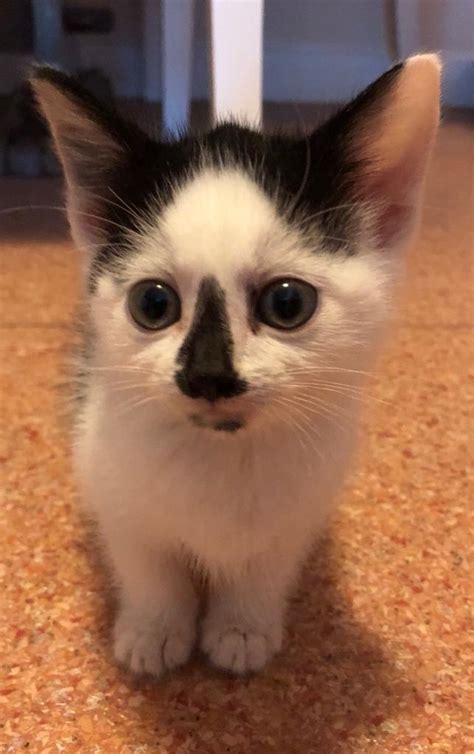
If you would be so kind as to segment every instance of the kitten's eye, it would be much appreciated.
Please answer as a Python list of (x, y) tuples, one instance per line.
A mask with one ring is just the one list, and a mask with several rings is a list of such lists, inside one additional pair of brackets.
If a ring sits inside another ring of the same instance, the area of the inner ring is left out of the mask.
[(308, 321), (316, 310), (318, 299), (318, 291), (308, 283), (295, 279), (280, 279), (272, 282), (265, 287), (258, 298), (256, 312), (258, 319), (265, 324), (274, 328), (290, 330), (299, 327)]
[(180, 319), (181, 311), (180, 300), (176, 292), (169, 286), (157, 280), (146, 280), (138, 283), (130, 290), (128, 298), (128, 308), (133, 319), (140, 327), (150, 330), (160, 330), (168, 327)]

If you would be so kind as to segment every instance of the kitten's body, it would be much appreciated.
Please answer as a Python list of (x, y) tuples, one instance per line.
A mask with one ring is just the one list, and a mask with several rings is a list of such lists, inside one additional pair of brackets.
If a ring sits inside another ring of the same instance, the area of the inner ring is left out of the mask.
[[(308, 140), (269, 140), (240, 127), (220, 127), (198, 142), (189, 139), (169, 147), (150, 146), (150, 164), (143, 159), (139, 136), (114, 127), (111, 131), (101, 114), (58, 74), (42, 71), (34, 82), (64, 161), (69, 188), (69, 212), (75, 240), (88, 252), (90, 348), (82, 366), (84, 393), (77, 426), (75, 456), (84, 496), (97, 519), (121, 590), (121, 606), (115, 629), (115, 657), (135, 671), (157, 674), (186, 660), (196, 640), (198, 605), (191, 572), (197, 568), (208, 578), (209, 600), (200, 631), (200, 644), (216, 665), (238, 672), (259, 669), (280, 646), (285, 599), (303, 556), (329, 511), (349, 461), (355, 438), (364, 374), (370, 370), (399, 273), (401, 254), (414, 228), (419, 189), (437, 119), (437, 63), (429, 56), (395, 69), (326, 127)], [(291, 330), (276, 329), (259, 319), (254, 301), (272, 281), (303, 281), (319, 294), (316, 312), (301, 326)], [(179, 292), (181, 313), (166, 329), (145, 332), (130, 321), (130, 294), (137, 282), (150, 279), (162, 281)], [(406, 94), (409, 107), (417, 96), (421, 103), (404, 135), (384, 122), (406, 108)], [(123, 161), (133, 159), (141, 164), (141, 176), (134, 184)], [(92, 172), (101, 190), (98, 199), (83, 177)], [(97, 165), (90, 146), (93, 136), (98, 147)], [(148, 185), (158, 175), (161, 191)], [(387, 142), (380, 118), (392, 134)], [(176, 167), (171, 189), (170, 166)]]

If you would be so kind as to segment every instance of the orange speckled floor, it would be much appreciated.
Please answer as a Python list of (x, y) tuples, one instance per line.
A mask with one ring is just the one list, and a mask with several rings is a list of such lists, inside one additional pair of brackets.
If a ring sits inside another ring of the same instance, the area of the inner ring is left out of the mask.
[[(1, 752), (184, 753), (326, 754), (356, 752), (474, 752), (474, 734), (468, 732), (472, 651), (468, 643), (472, 525), (469, 447), (472, 443), (468, 372), (472, 365), (472, 291), (474, 127), (466, 118), (456, 118), (443, 126), (429, 180), (422, 232), (411, 257), (410, 272), (397, 332), (382, 365), (374, 395), (389, 402), (370, 404), (366, 439), (357, 470), (346, 490), (342, 506), (304, 572), (301, 587), (291, 603), (285, 649), (261, 676), (244, 680), (227, 678), (196, 661), (155, 687), (137, 687), (112, 664), (107, 639), (107, 617), (98, 576), (87, 553), (87, 539), (77, 513), (66, 435), (59, 414), (57, 392), (63, 358), (71, 339), (69, 329), (77, 288), (77, 265), (59, 213), (30, 211), (0, 216), (1, 312), (1, 461), (0, 722)], [(59, 194), (56, 183), (9, 180), (0, 183), (1, 205), (57, 203)]]

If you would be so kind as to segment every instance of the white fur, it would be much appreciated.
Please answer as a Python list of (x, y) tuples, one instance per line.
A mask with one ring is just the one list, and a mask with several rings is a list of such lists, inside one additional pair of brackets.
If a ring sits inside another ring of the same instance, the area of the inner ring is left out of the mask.
[[(189, 562), (203, 572), (209, 580), (209, 606), (201, 630), (201, 647), (216, 665), (241, 673), (261, 668), (281, 644), (285, 598), (310, 543), (326, 517), (348, 464), (354, 441), (364, 370), (370, 369), (380, 328), (385, 320), (399, 262), (397, 255), (361, 247), (353, 257), (324, 252), (324, 237), (308, 239), (284, 221), (269, 198), (242, 171), (208, 169), (189, 179), (159, 220), (151, 208), (139, 237), (129, 239), (135, 248), (118, 283), (110, 276), (103, 276), (91, 301), (91, 320), (95, 335), (95, 355), (90, 370), (88, 393), (79, 422), (75, 454), (84, 495), (97, 518), (121, 589), (121, 607), (114, 634), (116, 658), (134, 671), (160, 672), (186, 661), (196, 639), (197, 602)], [(175, 384), (176, 357), (192, 319), (199, 283), (206, 274), (215, 276), (225, 292), (234, 346), (235, 368), (251, 387), (248, 393), (210, 408), (181, 394)], [(311, 322), (290, 334), (263, 326), (254, 334), (248, 324), (246, 288), (282, 276), (300, 277), (318, 287), (321, 305)], [(183, 319), (168, 329), (154, 334), (140, 332), (127, 315), (126, 294), (131, 284), (150, 276), (167, 280), (180, 292)], [(203, 418), (242, 415), (248, 426), (232, 435), (194, 426), (188, 416), (199, 411)]]

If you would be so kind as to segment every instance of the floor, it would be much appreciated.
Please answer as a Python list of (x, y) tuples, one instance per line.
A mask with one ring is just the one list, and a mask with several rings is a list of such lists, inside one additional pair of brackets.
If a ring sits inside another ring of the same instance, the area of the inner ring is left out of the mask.
[[(426, 204), (420, 237), (413, 250), (399, 324), (383, 362), (367, 413), (367, 431), (357, 468), (344, 493), (341, 507), (307, 566), (298, 591), (291, 603), (285, 648), (263, 674), (245, 680), (228, 678), (206, 667), (200, 659), (156, 686), (137, 686), (112, 664), (107, 636), (109, 625), (102, 587), (77, 510), (75, 488), (70, 472), (67, 427), (62, 401), (63, 362), (72, 338), (70, 328), (77, 295), (77, 264), (60, 211), (26, 209), (0, 214), (1, 314), (1, 403), (3, 439), (0, 455), (3, 498), (0, 510), (1, 592), (0, 631), (0, 750), (7, 752), (182, 753), (329, 754), (335, 753), (474, 752), (474, 734), (468, 735), (472, 647), (467, 643), (472, 593), (472, 488), (469, 484), (472, 394), (472, 291), (474, 123), (462, 116), (445, 120), (428, 182)], [(0, 206), (58, 204), (61, 192), (54, 181), (27, 182), (11, 178), (0, 182)]]

